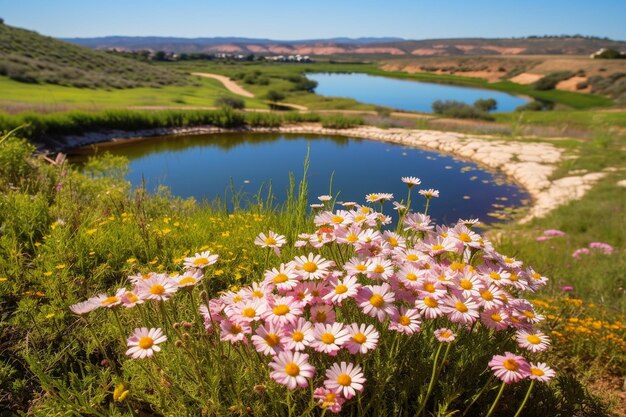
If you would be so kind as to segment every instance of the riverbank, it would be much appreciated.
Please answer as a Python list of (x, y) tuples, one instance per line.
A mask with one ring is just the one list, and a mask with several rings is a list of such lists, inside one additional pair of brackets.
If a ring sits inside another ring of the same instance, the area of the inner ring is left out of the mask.
[(335, 129), (325, 128), (317, 124), (298, 124), (270, 128), (264, 127), (250, 127), (231, 129), (210, 126), (186, 128), (167, 128), (136, 132), (132, 136), (113, 133), (89, 135), (75, 137), (74, 144), (78, 147), (98, 143), (98, 147), (105, 148), (125, 143), (129, 140), (149, 140), (150, 136), (204, 134), (213, 134), (234, 131), (289, 133), (302, 134), (335, 135), (374, 140), (433, 150), (463, 158), (503, 173), (526, 189), (532, 198), (531, 206), (528, 212), (519, 222), (525, 223), (535, 218), (544, 216), (556, 208), (584, 196), (596, 182), (605, 176), (606, 172), (588, 172), (552, 179), (564, 156), (564, 151), (550, 143), (515, 140), (505, 140), (487, 136), (469, 135), (458, 133), (411, 129), (385, 129), (369, 126), (364, 126), (345, 129)]

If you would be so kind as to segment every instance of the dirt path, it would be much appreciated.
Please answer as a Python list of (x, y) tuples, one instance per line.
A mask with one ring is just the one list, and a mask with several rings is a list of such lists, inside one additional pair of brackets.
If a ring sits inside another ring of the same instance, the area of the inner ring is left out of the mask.
[(219, 81), (230, 91), (235, 94), (250, 98), (254, 97), (254, 94), (246, 90), (231, 79), (225, 76), (217, 74), (207, 73), (195, 72), (191, 74), (193, 75), (215, 79)]

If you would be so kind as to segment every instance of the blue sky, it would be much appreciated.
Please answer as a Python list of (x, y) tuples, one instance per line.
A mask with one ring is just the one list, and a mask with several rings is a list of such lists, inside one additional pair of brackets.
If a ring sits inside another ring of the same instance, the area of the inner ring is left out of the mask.
[(59, 37), (83, 37), (113, 35), (143, 36), (147, 35), (193, 37), (230, 36), (281, 39), (327, 38), (331, 37), (394, 36), (413, 39), (459, 37), (502, 37), (549, 34), (579, 34), (601, 36), (626, 40), (626, 0), (386, 0), (318, 0), (310, 1), (286, 0), (45, 0), (0, 0), (0, 16), (10, 25), (31, 29), (47, 35)]

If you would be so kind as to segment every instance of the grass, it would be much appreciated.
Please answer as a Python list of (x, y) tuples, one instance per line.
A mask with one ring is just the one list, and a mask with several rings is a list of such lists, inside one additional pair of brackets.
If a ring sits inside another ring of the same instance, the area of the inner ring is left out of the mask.
[[(197, 77), (197, 85), (179, 86), (169, 86), (158, 88), (149, 88), (145, 87), (113, 90), (107, 89), (84, 89), (55, 85), (25, 84), (0, 76), (0, 106), (10, 108), (14, 105), (29, 103), (34, 105), (49, 104), (69, 108), (88, 110), (139, 106), (162, 107), (191, 107), (196, 106), (213, 107), (216, 99), (223, 96), (237, 98), (241, 97), (228, 91), (219, 81)], [(263, 101), (253, 98), (243, 98), (248, 108), (268, 108)]]
[[(275, 229), (294, 242), (300, 232), (314, 230), (306, 204), (306, 183), (292, 185), (286, 204), (275, 207), (268, 196), (247, 196), (251, 204), (242, 206), (240, 196), (233, 196), (234, 210), (229, 212), (221, 201), (205, 206), (170, 196), (165, 189), (152, 196), (140, 189), (132, 193), (124, 180), (125, 160), (111, 157), (92, 160), (81, 173), (69, 165), (55, 166), (29, 154), (34, 148), (16, 139), (5, 139), (0, 145), (0, 226), (0, 291), (2, 307), (0, 385), (3, 397), (11, 409), (37, 415), (53, 415), (61, 412), (85, 415), (162, 414), (241, 415), (319, 415), (318, 411), (309, 412), (309, 390), (288, 391), (269, 378), (268, 359), (259, 357), (252, 348), (221, 343), (213, 335), (207, 334), (195, 311), (199, 299), (218, 296), (221, 291), (236, 290), (262, 276), (266, 267), (280, 261), (252, 243), (257, 233)], [(345, 405), (346, 411), (363, 415), (414, 414), (420, 404), (438, 416), (470, 407), (470, 414), (486, 415), (498, 387), (484, 367), (493, 353), (515, 348), (509, 333), (491, 334), (478, 325), (475, 335), (461, 329), (449, 355), (435, 357), (439, 347), (432, 337), (433, 329), (446, 323), (424, 322), (422, 334), (409, 338), (381, 329), (381, 348), (359, 358), (367, 375), (366, 392)], [(563, 279), (576, 287), (577, 296), (585, 297), (586, 314), (611, 326), (619, 317), (616, 281), (608, 280), (594, 287), (584, 281), (617, 274), (624, 269), (618, 258), (588, 257), (584, 264), (568, 262), (569, 249), (601, 238), (617, 246), (623, 244), (623, 228), (618, 217), (599, 214), (623, 209), (623, 194), (614, 195), (615, 187), (607, 181), (598, 196), (603, 202), (597, 207), (592, 199), (565, 208), (521, 231), (515, 227), (496, 241), (498, 250), (516, 257), (551, 278), (553, 291), (542, 291), (534, 296), (545, 298), (539, 309), (558, 309), (569, 302), (556, 299)], [(562, 341), (553, 334), (555, 348), (540, 359), (559, 366), (559, 378), (549, 385), (537, 385), (524, 412), (524, 416), (608, 416), (607, 407), (578, 382), (582, 366), (614, 363), (618, 373), (625, 360), (617, 342), (584, 344), (581, 339)], [(69, 314), (68, 305), (127, 284), (127, 276), (149, 271), (174, 271), (185, 257), (206, 249), (221, 256), (200, 288), (179, 293), (161, 307), (153, 301), (135, 309), (111, 310), (101, 309), (82, 319)], [(163, 327), (169, 338), (154, 360), (134, 361), (124, 357), (125, 339), (136, 326)], [(498, 415), (513, 415), (526, 392), (527, 382), (506, 387), (506, 399), (497, 408)], [(534, 242), (534, 234), (545, 227), (560, 227), (568, 232), (568, 240), (544, 242), (559, 247), (549, 252)], [(324, 367), (335, 359), (321, 358), (314, 364), (320, 368), (316, 382), (321, 383)], [(288, 245), (279, 259), (289, 259), (303, 251)], [(346, 321), (361, 316), (347, 306), (340, 311)], [(580, 312), (566, 309), (560, 320), (580, 317)], [(340, 262), (334, 249), (325, 248), (322, 255)], [(623, 335), (624, 329), (606, 327), (606, 334)], [(428, 396), (429, 379), (437, 382)], [(433, 379), (432, 368), (444, 370)], [(353, 360), (342, 353), (337, 360)], [(380, 327), (376, 319), (364, 321)]]

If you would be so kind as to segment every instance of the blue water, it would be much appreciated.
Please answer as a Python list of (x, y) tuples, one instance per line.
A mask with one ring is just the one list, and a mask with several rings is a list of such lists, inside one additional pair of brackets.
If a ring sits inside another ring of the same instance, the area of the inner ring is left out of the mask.
[(308, 73), (307, 77), (318, 82), (318, 86), (315, 90), (317, 95), (351, 98), (363, 103), (385, 106), (400, 110), (427, 112), (432, 112), (432, 103), (437, 100), (454, 100), (472, 104), (477, 100), (492, 98), (498, 102), (496, 112), (509, 112), (521, 105), (528, 103), (526, 99), (505, 93), (484, 89), (396, 79), (357, 73), (346, 74)]
[[(400, 181), (401, 176), (416, 176), (422, 179), (422, 187), (440, 189), (441, 197), (433, 201), (430, 213), (440, 222), (453, 222), (460, 218), (479, 218), (486, 223), (494, 219), (487, 215), (495, 210), (494, 204), (508, 207), (521, 205), (528, 195), (498, 174), (486, 171), (471, 163), (428, 151), (366, 140), (323, 136), (246, 133), (229, 133), (225, 134), (163, 137), (123, 144), (107, 149), (114, 154), (126, 156), (129, 160), (128, 180), (137, 188), (144, 181), (150, 191), (156, 190), (159, 185), (166, 185), (175, 196), (193, 197), (199, 201), (220, 198), (230, 202), (230, 188), (231, 180), (236, 191), (241, 191), (250, 201), (262, 186), (265, 191), (271, 181), (277, 204), (284, 201), (289, 184), (289, 173), (293, 172), (298, 182), (302, 177), (304, 160), (310, 148), (310, 165), (308, 177), (310, 203), (317, 202), (316, 196), (330, 193), (331, 177), (333, 195), (339, 193), (339, 200), (363, 203), (366, 194), (376, 192), (392, 192), (397, 199), (406, 199), (407, 186)], [(414, 208), (420, 208), (423, 200), (414, 193)], [(388, 212), (392, 211), (388, 202)]]

